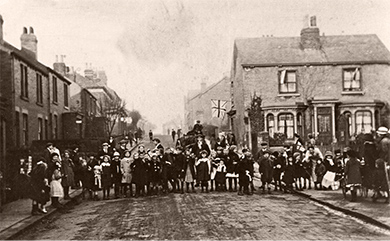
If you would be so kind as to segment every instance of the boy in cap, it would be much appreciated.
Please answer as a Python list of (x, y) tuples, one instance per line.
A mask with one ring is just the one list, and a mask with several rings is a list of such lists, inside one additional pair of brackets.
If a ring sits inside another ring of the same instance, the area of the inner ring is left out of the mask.
[(114, 152), (112, 161), (111, 165), (112, 181), (114, 185), (114, 190), (115, 198), (119, 198), (119, 197), (121, 193), (121, 187), (122, 175), (120, 157), (120, 153), (118, 152)]
[(269, 150), (267, 150), (263, 152), (263, 156), (260, 158), (259, 165), (259, 171), (261, 175), (262, 187), (263, 193), (265, 193), (265, 186), (267, 186), (268, 192), (270, 195), (271, 193), (271, 189), (270, 185), (272, 181), (273, 175), (273, 161), (270, 157), (270, 153)]

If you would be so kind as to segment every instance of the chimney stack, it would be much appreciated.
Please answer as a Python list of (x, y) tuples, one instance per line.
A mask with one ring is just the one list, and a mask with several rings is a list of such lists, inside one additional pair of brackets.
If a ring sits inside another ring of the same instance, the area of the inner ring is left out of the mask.
[(64, 59), (65, 55), (60, 55), (60, 60), (59, 62), (58, 55), (56, 55), (56, 61), (53, 65), (53, 69), (57, 72), (64, 76), (68, 73), (67, 68), (64, 62)]
[(321, 45), (319, 28), (317, 26), (316, 20), (316, 16), (311, 16), (309, 20), (309, 27), (303, 28), (301, 31), (301, 44), (304, 49), (320, 49)]
[(3, 25), (4, 21), (1, 15), (0, 16), (0, 44), (3, 44), (4, 39), (3, 36)]
[(37, 39), (34, 33), (34, 30), (31, 26), (29, 34), (26, 27), (23, 28), (23, 33), (21, 36), (21, 45), (22, 51), (24, 51), (26, 52), (34, 58), (37, 59)]

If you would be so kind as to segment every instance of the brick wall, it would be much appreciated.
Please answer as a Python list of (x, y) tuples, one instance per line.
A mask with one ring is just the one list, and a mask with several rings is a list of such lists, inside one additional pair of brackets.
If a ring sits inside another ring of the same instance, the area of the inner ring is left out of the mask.
[[(49, 118), (49, 99), (48, 86), (49, 84), (47, 76), (43, 73), (36, 70), (24, 62), (15, 58), (13, 62), (14, 90), (14, 99), (15, 103), (14, 108), (9, 110), (16, 115), (16, 110), (19, 114), (19, 118), (20, 140), (22, 140), (22, 131), (23, 125), (22, 120), (23, 114), (28, 114), (28, 141), (27, 146), (31, 145), (32, 141), (38, 139), (38, 118), (42, 118), (44, 127), (44, 120)], [(21, 63), (23, 66), (27, 66), (28, 80), (28, 98), (21, 98)], [(37, 90), (36, 75), (38, 72), (42, 77), (42, 103), (37, 103)], [(43, 133), (47, 130), (43, 129)]]
[[(363, 102), (370, 99), (376, 99), (386, 103), (386, 107), (382, 110), (382, 114), (385, 114), (387, 118), (382, 119), (381, 125), (389, 126), (388, 115), (388, 104), (390, 100), (388, 93), (390, 89), (390, 83), (387, 78), (390, 74), (390, 65), (368, 64), (364, 65), (346, 65), (312, 66), (308, 67), (304, 66), (283, 66), (283, 69), (297, 70), (298, 91), (298, 95), (294, 96), (283, 96), (279, 95), (278, 80), (278, 67), (256, 67), (246, 71), (238, 65), (232, 78), (233, 82), (233, 99), (237, 113), (235, 117), (235, 129), (239, 143), (243, 144), (245, 139), (245, 133), (247, 130), (243, 120), (244, 118), (244, 111), (250, 104), (250, 96), (256, 92), (263, 100), (263, 106), (281, 105), (294, 102), (302, 102), (307, 103), (308, 98), (323, 96), (337, 99), (342, 102)], [(354, 68), (361, 67), (362, 92), (354, 95), (343, 93), (342, 83), (343, 71), (344, 68)], [(310, 123), (310, 115), (306, 115), (306, 123)], [(241, 60), (237, 59), (238, 64)]]

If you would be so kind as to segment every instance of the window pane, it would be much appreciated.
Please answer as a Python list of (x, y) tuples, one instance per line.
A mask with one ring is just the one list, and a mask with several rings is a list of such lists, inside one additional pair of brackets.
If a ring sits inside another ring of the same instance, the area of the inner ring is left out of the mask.
[(288, 92), (287, 84), (281, 84), (280, 87), (280, 92)]
[(296, 82), (296, 72), (287, 72), (287, 82)]
[(357, 89), (361, 88), (360, 87), (360, 81), (358, 80), (353, 80), (352, 83), (352, 88)]
[(288, 86), (288, 91), (291, 92), (296, 92), (296, 84), (294, 83), (289, 83)]

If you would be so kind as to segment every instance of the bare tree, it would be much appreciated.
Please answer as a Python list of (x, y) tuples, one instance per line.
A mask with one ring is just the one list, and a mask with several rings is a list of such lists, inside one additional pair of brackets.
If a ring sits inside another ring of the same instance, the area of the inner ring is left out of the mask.
[(127, 117), (126, 110), (126, 102), (123, 100), (119, 98), (112, 99), (106, 98), (102, 98), (99, 100), (100, 108), (100, 114), (102, 118), (103, 116), (105, 120), (106, 130), (109, 137), (112, 133), (116, 124), (121, 117)]

